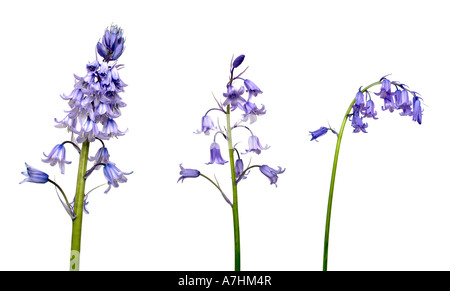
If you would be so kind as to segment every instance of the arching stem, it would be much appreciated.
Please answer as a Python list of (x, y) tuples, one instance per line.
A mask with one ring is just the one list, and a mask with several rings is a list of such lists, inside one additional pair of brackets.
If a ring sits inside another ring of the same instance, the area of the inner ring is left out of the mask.
[[(355, 97), (350, 104), (343, 119), (337, 140), (334, 158), (331, 178), (327, 210), (325, 232), (324, 244), (323, 263), (323, 271), (327, 271), (328, 259), (329, 233), (330, 229), (331, 214), (332, 204), (334, 189), (336, 173), (337, 166), (340, 148), (341, 143), (344, 130), (348, 117), (356, 100), (355, 101)], [(371, 84), (360, 91), (364, 92), (373, 86), (381, 84), (381, 81), (379, 81)]]

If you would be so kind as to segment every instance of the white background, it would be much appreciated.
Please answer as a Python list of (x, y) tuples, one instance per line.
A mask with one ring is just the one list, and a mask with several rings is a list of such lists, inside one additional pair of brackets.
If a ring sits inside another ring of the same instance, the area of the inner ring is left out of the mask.
[[(450, 223), (448, 113), (450, 72), (449, 10), (444, 1), (204, 1), (24, 1), (2, 2), (0, 9), (1, 102), (0, 235), (0, 270), (69, 270), (71, 223), (50, 184), (18, 183), (23, 180), (24, 162), (46, 172), (59, 183), (72, 200), (78, 163), (76, 152), (67, 145), (68, 165), (64, 176), (40, 159), (57, 144), (71, 137), (66, 131), (54, 127), (54, 118), (61, 119), (69, 106), (58, 95), (71, 93), (74, 81), (73, 74), (85, 75), (85, 64), (95, 59), (95, 46), (107, 26), (113, 23), (123, 27), (127, 47), (119, 62), (125, 65), (120, 77), (129, 85), (121, 96), (128, 105), (117, 122), (122, 130), (130, 129), (125, 136), (106, 142), (112, 159), (122, 171), (135, 171), (126, 183), (104, 195), (104, 187), (90, 194), (89, 215), (84, 215), (80, 270), (234, 270), (232, 212), (217, 190), (204, 178), (190, 179), (177, 183), (180, 162), (187, 168), (196, 168), (212, 178), (216, 174), (227, 195), (231, 196), (228, 165), (207, 165), (212, 137), (192, 134), (199, 128), (202, 115), (215, 104), (212, 94), (221, 97), (226, 85), (231, 55), (245, 54), (246, 76), (264, 91), (255, 101), (266, 106), (267, 114), (250, 127), (263, 143), (272, 147), (259, 156), (253, 155), (252, 162), (286, 168), (276, 187), (255, 168), (239, 186), (242, 270), (321, 270), (326, 209), (336, 136), (329, 134), (312, 143), (308, 132), (329, 124), (338, 130), (347, 107), (359, 88), (390, 74), (390, 78), (407, 84), (425, 99), (423, 124), (419, 125), (406, 116), (381, 111), (381, 100), (374, 95), (379, 119), (369, 121), (368, 133), (353, 134), (348, 122), (343, 139), (336, 182), (330, 234), (329, 270), (450, 270)], [(105, 181), (99, 170), (88, 180), (87, 191)], [(247, 135), (242, 129), (234, 138), (241, 150), (245, 150)], [(218, 138), (227, 161), (226, 143)], [(92, 143), (90, 154), (95, 154), (99, 144)]]

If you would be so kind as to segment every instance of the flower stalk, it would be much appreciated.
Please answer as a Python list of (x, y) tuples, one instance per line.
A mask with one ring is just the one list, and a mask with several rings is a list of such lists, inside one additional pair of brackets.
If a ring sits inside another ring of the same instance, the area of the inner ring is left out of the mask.
[(80, 154), (79, 163), (79, 167), (77, 177), (76, 191), (75, 195), (74, 212), (76, 216), (72, 223), (72, 237), (71, 244), (70, 267), (70, 271), (78, 271), (79, 269), (80, 258), (81, 236), (82, 225), (83, 209), (84, 202), (85, 184), (86, 179), (84, 176), (86, 172), (87, 168), (88, 155), (89, 151), (89, 142), (87, 140), (83, 142)]
[(232, 209), (233, 219), (234, 239), (235, 261), (235, 271), (240, 271), (241, 267), (240, 266), (240, 239), (239, 224), (238, 205), (238, 201), (237, 188), (235, 168), (234, 153), (234, 149), (232, 141), (231, 125), (230, 118), (230, 105), (227, 105), (227, 111), (226, 115), (227, 121), (227, 135), (228, 145), (230, 164), (231, 173), (231, 177), (233, 196), (233, 202)]

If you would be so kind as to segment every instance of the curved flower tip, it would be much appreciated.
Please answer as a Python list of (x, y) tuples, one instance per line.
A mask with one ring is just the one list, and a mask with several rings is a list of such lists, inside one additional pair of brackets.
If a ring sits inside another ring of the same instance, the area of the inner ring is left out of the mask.
[(256, 84), (251, 81), (252, 80), (245, 79), (244, 82), (245, 87), (247, 88), (247, 92), (249, 92), (249, 98), (253, 97), (252, 96), (256, 97), (258, 94), (262, 94), (263, 93)]
[(261, 152), (261, 150), (266, 150), (270, 148), (270, 146), (266, 145), (264, 148), (260, 143), (259, 139), (257, 136), (251, 135), (248, 140), (249, 148), (246, 152), (247, 153), (251, 152), (255, 152), (256, 154), (260, 154)]
[(180, 180), (183, 182), (185, 178), (194, 178), (199, 177), (200, 173), (198, 170), (194, 169), (186, 169), (182, 167), (182, 164), (180, 164), (180, 169), (181, 169), (180, 173), (181, 177), (178, 179), (177, 184)]
[[(93, 161), (94, 163), (95, 164), (104, 163), (104, 164), (108, 162), (110, 157), (110, 155), (106, 147), (100, 147), (95, 156), (92, 156), (88, 158), (89, 161)], [(95, 170), (97, 170), (101, 168), (101, 166), (100, 165), (95, 167)]]
[(276, 183), (278, 179), (278, 174), (284, 173), (286, 169), (282, 169), (281, 167), (278, 167), (278, 170), (276, 170), (266, 165), (263, 165), (259, 168), (261, 172), (262, 173), (270, 180), (271, 184), (275, 184), (276, 188), (277, 187)]
[(219, 144), (218, 144), (215, 142), (213, 142), (210, 147), (210, 162), (205, 164), (214, 164), (214, 163), (223, 165), (224, 164), (228, 162), (229, 161), (224, 160), (221, 155), (220, 148)]
[(48, 177), (49, 177), (47, 174), (32, 167), (25, 163), (27, 169), (28, 170), (21, 173), (27, 177), (21, 182), (18, 184), (21, 184), (25, 182), (39, 183), (43, 184), (48, 182), (49, 181)]
[(216, 128), (211, 118), (207, 115), (206, 115), (202, 117), (202, 126), (201, 130), (197, 130), (196, 132), (193, 132), (197, 134), (204, 133), (206, 134), (204, 135), (209, 135), (210, 131), (211, 130), (215, 130)]
[(44, 154), (46, 158), (41, 160), (46, 163), (50, 163), (51, 166), (55, 166), (58, 163), (62, 175), (63, 174), (65, 173), (65, 164), (71, 164), (71, 162), (70, 161), (66, 161), (66, 153), (65, 148), (63, 144), (57, 144), (51, 151), (48, 156)]
[(119, 182), (123, 183), (127, 182), (127, 178), (124, 176), (127, 175), (134, 173), (132, 172), (127, 173), (123, 172), (116, 167), (114, 163), (110, 162), (107, 162), (104, 167), (103, 169), (104, 175), (109, 185), (107, 189), (104, 193), (108, 193), (112, 186), (116, 188), (119, 186)]
[(233, 66), (233, 69), (236, 68), (241, 65), (244, 60), (245, 56), (246, 55), (241, 54), (243, 55), (241, 55), (234, 59), (232, 66)]
[(320, 127), (318, 130), (314, 131), (310, 131), (310, 133), (312, 137), (310, 141), (315, 140), (317, 141), (317, 137), (318, 139), (319, 137), (324, 135), (328, 132), (328, 128), (324, 127)]

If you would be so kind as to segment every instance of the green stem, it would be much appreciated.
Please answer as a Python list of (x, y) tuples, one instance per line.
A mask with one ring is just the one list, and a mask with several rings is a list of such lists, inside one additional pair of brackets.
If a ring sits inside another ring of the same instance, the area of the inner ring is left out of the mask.
[(240, 242), (239, 223), (238, 208), (237, 185), (235, 182), (236, 180), (235, 168), (234, 153), (231, 131), (230, 112), (230, 105), (228, 105), (226, 113), (227, 119), (227, 132), (229, 155), (230, 161), (231, 175), (233, 195), (233, 202), (232, 209), (234, 228), (234, 236), (235, 258), (235, 271), (240, 271), (241, 267), (240, 266)]
[(79, 166), (77, 178), (76, 190), (74, 208), (74, 212), (76, 217), (73, 221), (70, 262), (70, 271), (78, 271), (79, 269), (80, 250), (81, 240), (81, 232), (82, 224), (83, 208), (85, 188), (85, 180), (84, 176), (86, 172), (87, 168), (88, 155), (89, 149), (89, 140), (82, 143), (82, 148), (80, 153)]
[[(328, 255), (329, 235), (331, 215), (332, 203), (335, 182), (336, 172), (340, 147), (345, 126), (349, 115), (356, 100), (354, 98), (349, 106), (342, 122), (337, 141), (336, 146), (334, 159), (332, 172), (330, 186), (328, 202), (327, 211), (325, 231), (324, 247), (323, 262), (323, 271), (327, 271)], [(360, 91), (364, 92), (373, 86), (381, 84), (380, 80), (369, 85)]]

